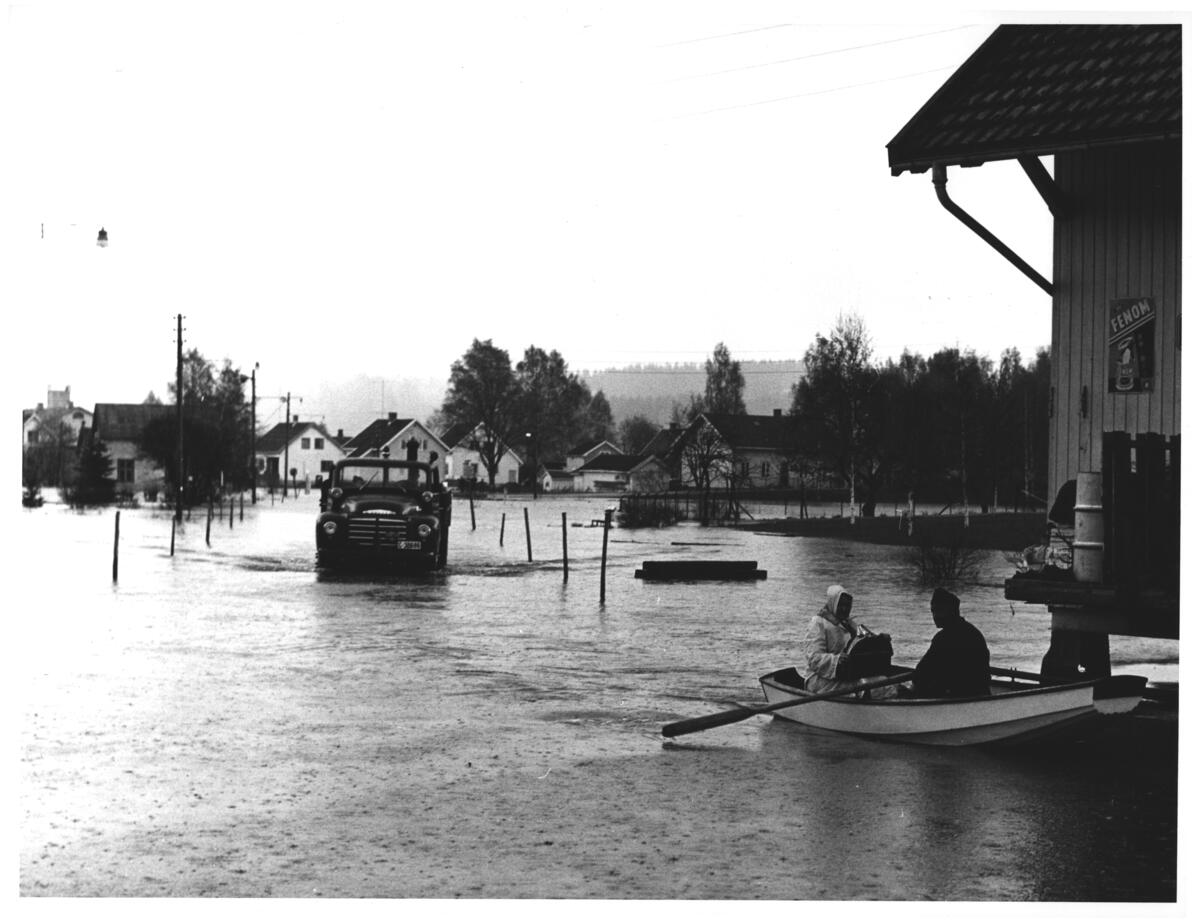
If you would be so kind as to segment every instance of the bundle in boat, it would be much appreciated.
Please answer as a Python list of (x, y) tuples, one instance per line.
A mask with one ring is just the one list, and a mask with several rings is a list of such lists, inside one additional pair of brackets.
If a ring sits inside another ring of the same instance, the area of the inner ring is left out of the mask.
[(661, 561), (647, 560), (635, 573), (636, 578), (659, 581), (683, 581), (708, 580), (747, 581), (767, 578), (767, 571), (758, 569), (757, 561), (750, 560), (722, 561), (705, 560), (701, 561)]

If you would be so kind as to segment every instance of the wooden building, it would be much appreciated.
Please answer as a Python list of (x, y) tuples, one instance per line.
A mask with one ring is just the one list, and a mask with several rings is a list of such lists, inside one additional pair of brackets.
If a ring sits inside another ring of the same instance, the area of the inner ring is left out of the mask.
[[(1052, 381), (1049, 474), (1051, 492), (1078, 509), (1102, 508), (1103, 568), (1083, 573), (1078, 548), (1072, 573), (1006, 581), (1007, 598), (1048, 605), (1061, 663), (1100, 672), (1108, 669), (1107, 634), (1178, 637), (1182, 272), (1182, 28), (1178, 25), (1016, 25), (999, 27), (887, 145), (892, 174), (932, 172), (936, 200), (1050, 296)], [(973, 167), (1016, 158), (1054, 216), (1052, 279), (1047, 280), (986, 228), (986, 215), (969, 215), (950, 195), (950, 167)], [(1071, 491), (1081, 484), (1096, 484), (1100, 496), (1086, 498)], [(1061, 522), (1068, 540), (1079, 522)]]

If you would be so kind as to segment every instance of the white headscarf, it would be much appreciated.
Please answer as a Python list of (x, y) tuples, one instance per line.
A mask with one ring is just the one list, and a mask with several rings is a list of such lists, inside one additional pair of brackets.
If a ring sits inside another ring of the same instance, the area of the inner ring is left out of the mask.
[(828, 587), (827, 592), (827, 599), (821, 614), (834, 624), (840, 624), (842, 623), (837, 614), (839, 602), (843, 595), (849, 595), (840, 584), (835, 584)]

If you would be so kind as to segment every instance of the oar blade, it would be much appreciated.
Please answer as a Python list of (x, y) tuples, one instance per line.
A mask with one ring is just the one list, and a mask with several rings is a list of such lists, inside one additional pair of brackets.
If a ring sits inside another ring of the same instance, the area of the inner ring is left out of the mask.
[(761, 709), (743, 707), (727, 711), (695, 718), (687, 719), (664, 725), (661, 731), (663, 736), (670, 738), (714, 728), (741, 721), (761, 713)]

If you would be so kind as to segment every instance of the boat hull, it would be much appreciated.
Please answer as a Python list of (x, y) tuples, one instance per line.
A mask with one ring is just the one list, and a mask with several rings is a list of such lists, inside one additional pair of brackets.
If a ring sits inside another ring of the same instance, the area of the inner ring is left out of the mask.
[(782, 670), (759, 679), (769, 705), (799, 698), (797, 705), (774, 710), (775, 716), (809, 726), (869, 738), (948, 746), (1016, 744), (1097, 722), (1107, 716), (1131, 712), (1141, 700), (1146, 680), (1139, 676), (1121, 676), (1059, 685), (1017, 684), (1012, 681), (994, 681), (991, 696), (963, 699), (904, 699), (866, 700), (843, 698), (802, 703), (806, 695), (780, 678), (791, 670)]

